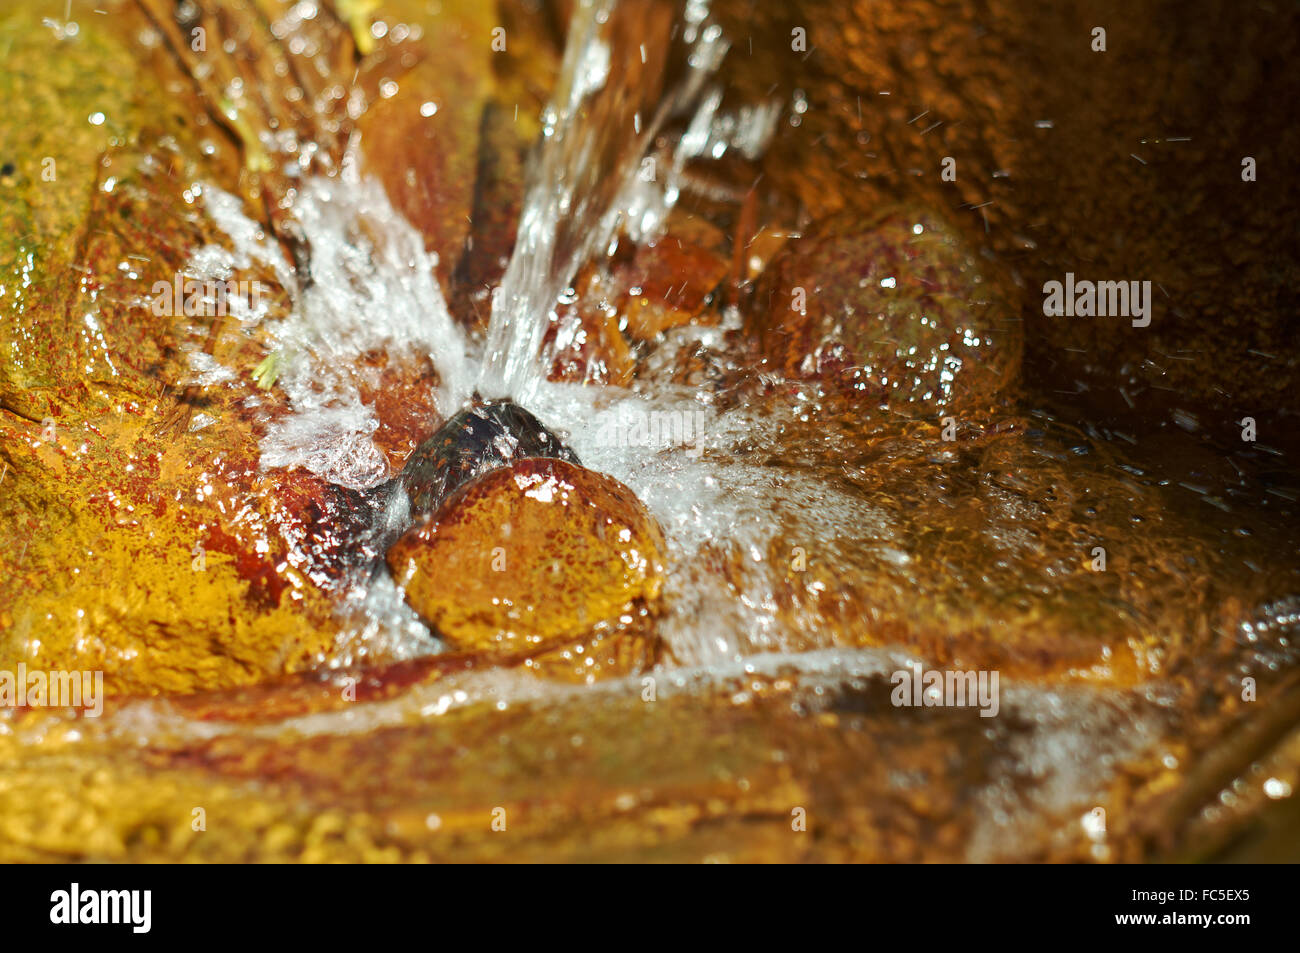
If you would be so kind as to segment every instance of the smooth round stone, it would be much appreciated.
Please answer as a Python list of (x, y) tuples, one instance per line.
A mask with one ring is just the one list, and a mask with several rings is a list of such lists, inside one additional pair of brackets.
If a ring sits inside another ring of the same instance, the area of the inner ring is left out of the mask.
[(663, 586), (663, 533), (630, 489), (612, 478), (560, 459), (533, 457), (475, 478), (450, 496), (435, 513), (403, 535), (387, 552), (387, 564), (415, 611), (456, 649), (528, 656), (577, 640), (643, 629)]
[(766, 306), (759, 308), (754, 322), (766, 356), (787, 379), (818, 380), (835, 389), (902, 410), (964, 409), (992, 400), (1014, 380), (1019, 371), (1023, 334), (1016, 294), (1003, 274), (950, 224), (929, 212), (897, 206), (865, 221), (855, 215), (837, 215), (817, 223), (802, 238), (788, 242), (765, 276)]

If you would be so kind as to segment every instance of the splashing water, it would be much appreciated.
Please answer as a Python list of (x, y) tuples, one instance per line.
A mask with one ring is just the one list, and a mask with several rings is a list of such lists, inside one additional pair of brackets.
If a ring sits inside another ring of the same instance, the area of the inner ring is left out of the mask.
[[(516, 246), (493, 302), (487, 338), (481, 355), (453, 323), (421, 236), (392, 206), (379, 183), (359, 175), (360, 155), (353, 151), (342, 175), (303, 181), (291, 212), (311, 250), (311, 279), (296, 274), (280, 250), (232, 196), (206, 186), (206, 206), (232, 247), (209, 246), (196, 253), (187, 274), (225, 280), (236, 270), (265, 272), (289, 293), (290, 313), (274, 322), (252, 305), (232, 300), (233, 315), (268, 334), (290, 411), (272, 421), (261, 445), (263, 468), (302, 467), (346, 488), (370, 488), (389, 474), (371, 437), (380, 423), (347, 370), (368, 350), (405, 351), (431, 358), (438, 373), (435, 406), (448, 417), (474, 393), (514, 398), (562, 434), (588, 467), (612, 475), (632, 488), (663, 527), (668, 541), (669, 578), (658, 632), (678, 667), (665, 681), (665, 695), (734, 681), (739, 692), (755, 672), (797, 673), (802, 683), (797, 702), (811, 712), (854, 679), (882, 679), (913, 660), (912, 652), (836, 646), (813, 615), (781, 614), (776, 595), (783, 573), (768, 549), (774, 539), (817, 542), (827, 563), (880, 575), (911, 558), (903, 501), (880, 502), (844, 482), (848, 449), (827, 444), (819, 461), (796, 460), (785, 435), (811, 426), (798, 407), (717, 409), (707, 395), (667, 384), (665, 376), (647, 372), (638, 381), (649, 393), (548, 382), (541, 347), (556, 304), (586, 262), (609, 251), (623, 233), (637, 243), (655, 241), (680, 196), (686, 163), (736, 150), (748, 159), (761, 154), (781, 108), (775, 102), (724, 113), (722, 91), (709, 83), (728, 47), (704, 3), (690, 2), (677, 32), (670, 16), (635, 21), (612, 0), (580, 0), (573, 15), (562, 71), (530, 172)], [(1004, 763), (1025, 766), (1027, 794), (1003, 780), (979, 789), (980, 822), (967, 851), (971, 859), (997, 859), (1000, 840), (1040, 810), (1061, 811), (1092, 795), (1114, 762), (1140, 751), (1159, 733), (1162, 701), (1075, 685), (1059, 691), (1033, 684), (1007, 685), (1005, 704), (1031, 731), (1002, 738)], [(473, 704), (559, 703), (590, 692), (627, 695), (641, 691), (635, 678), (574, 690), (510, 669), (459, 674), (389, 702), (308, 717), (293, 728), (342, 733), (437, 716)], [(346, 666), (364, 658), (407, 658), (431, 651), (427, 628), (405, 604), (388, 574), (359, 579), (344, 596), (338, 650), (326, 663)], [(657, 445), (610, 438), (628, 421), (659, 414), (691, 421), (690, 439)], [(218, 387), (234, 374), (198, 350), (190, 355), (195, 383)], [(720, 328), (689, 328), (703, 348), (716, 350), (738, 322), (733, 312)], [(744, 555), (733, 577), (722, 578), (710, 556), (723, 548)], [(404, 498), (382, 516), (391, 528), (405, 524)], [(685, 124), (675, 141), (655, 146), (669, 121)], [(676, 44), (686, 67), (673, 71), (668, 51)]]
[[(341, 486), (361, 490), (389, 476), (386, 460), (370, 438), (380, 424), (372, 407), (366, 404), (350, 371), (361, 356), (372, 350), (433, 356), (441, 379), (433, 397), (440, 414), (449, 415), (468, 398), (472, 381), (466, 342), (450, 315), (435, 276), (436, 256), (425, 251), (421, 235), (394, 209), (379, 182), (356, 174), (353, 160), (339, 178), (314, 178), (304, 182), (292, 213), (312, 251), (310, 278), (295, 274), (274, 242), (243, 212), (237, 199), (208, 185), (204, 190), (209, 213), (234, 244), (233, 251), (210, 245), (195, 255), (189, 270), (201, 278), (226, 277), (231, 269), (259, 265), (270, 268), (277, 283), (288, 292), (292, 309), (286, 319), (269, 324), (275, 381), (288, 397), (290, 413), (272, 421), (261, 444), (263, 468), (299, 466)], [(212, 372), (197, 353), (190, 357), (195, 370)]]
[[(789, 411), (767, 416), (742, 407), (719, 411), (708, 394), (674, 386), (655, 373), (645, 375), (646, 392), (549, 382), (539, 348), (557, 302), (584, 263), (612, 251), (621, 233), (641, 244), (659, 239), (682, 190), (687, 162), (720, 159), (732, 149), (749, 159), (761, 154), (780, 112), (776, 102), (724, 112), (722, 90), (708, 82), (728, 48), (705, 4), (690, 2), (678, 27), (667, 4), (647, 18), (645, 5), (620, 7), (611, 0), (585, 0), (575, 12), (560, 78), (528, 182), (516, 246), (494, 300), (485, 349), (477, 355), (450, 317), (435, 276), (436, 257), (425, 252), (421, 236), (392, 206), (377, 180), (361, 176), (359, 150), (351, 149), (341, 175), (304, 181), (291, 211), (312, 254), (310, 279), (295, 274), (281, 252), (231, 196), (209, 187), (204, 191), (211, 216), (233, 243), (233, 251), (210, 246), (195, 255), (194, 270), (226, 278), (233, 269), (260, 266), (288, 291), (292, 311), (269, 328), (279, 377), (291, 411), (273, 420), (261, 444), (263, 468), (302, 467), (344, 487), (367, 489), (391, 475), (371, 437), (380, 423), (348, 370), (369, 350), (403, 351), (431, 358), (438, 373), (437, 409), (449, 417), (477, 390), (485, 396), (512, 396), (562, 434), (586, 464), (629, 485), (665, 529), (671, 575), (659, 634), (679, 664), (726, 664), (759, 652), (791, 652), (829, 643), (813, 618), (781, 616), (774, 597), (782, 571), (765, 555), (775, 533), (831, 541), (887, 555), (905, 547), (889, 514), (862, 497), (842, 491), (822, 469), (776, 471), (752, 459), (754, 445), (780, 453), (780, 432), (800, 424)], [(371, 654), (404, 658), (430, 651), (427, 633), (383, 573), (359, 578), (346, 594), (337, 662)], [(651, 445), (614, 438), (630, 419), (687, 421), (686, 438)], [(724, 580), (706, 568), (719, 550), (744, 555), (739, 580)], [(716, 351), (740, 318), (729, 312), (720, 327), (693, 329), (699, 346)], [(193, 355), (194, 371), (210, 381), (222, 376), (205, 356)], [(675, 137), (659, 135), (670, 120), (680, 131)]]
[[(440, 381), (434, 402), (444, 418), (459, 410), (476, 389), (485, 396), (512, 396), (563, 432), (585, 462), (629, 484), (665, 528), (674, 555), (676, 594), (663, 635), (680, 659), (704, 663), (741, 657), (745, 650), (784, 648), (763, 597), (741, 606), (722, 585), (688, 569), (702, 547), (723, 537), (754, 551), (763, 545), (766, 504), (752, 468), (701, 459), (702, 452), (754, 431), (757, 422), (743, 411), (720, 415), (685, 390), (657, 388), (656, 396), (548, 382), (539, 350), (557, 302), (584, 262), (613, 251), (621, 231), (638, 244), (657, 240), (681, 193), (684, 165), (693, 158), (721, 159), (731, 148), (752, 159), (762, 152), (781, 108), (776, 101), (726, 114), (721, 89), (707, 83), (729, 48), (705, 3), (689, 2), (679, 25), (667, 4), (655, 8), (662, 16), (636, 19), (645, 7), (620, 7), (612, 0), (584, 0), (574, 12), (560, 77), (530, 174), (516, 245), (496, 294), (481, 361), (452, 320), (435, 276), (436, 260), (375, 179), (360, 174), (360, 149), (351, 148), (340, 176), (311, 178), (302, 184), (291, 211), (310, 252), (310, 278), (297, 275), (279, 248), (233, 196), (207, 185), (203, 190), (209, 213), (233, 247), (209, 246), (194, 254), (187, 274), (225, 280), (236, 270), (260, 269), (289, 293), (290, 314), (267, 323), (277, 383), (287, 395), (290, 412), (272, 420), (260, 445), (263, 468), (300, 467), (353, 490), (372, 487), (391, 475), (372, 437), (380, 423), (349, 371), (368, 350), (404, 351), (433, 359)], [(369, 653), (405, 658), (429, 651), (428, 635), (383, 574), (362, 580), (346, 595), (340, 659)], [(649, 448), (607, 439), (622, 420), (663, 414), (696, 421), (691, 441)], [(195, 382), (214, 385), (234, 374), (197, 349), (190, 355)], [(684, 120), (680, 135), (649, 155), (666, 121)], [(727, 639), (697, 622), (701, 614), (735, 623)], [(266, 315), (231, 305), (243, 324), (256, 327)], [(847, 522), (863, 516), (847, 497), (839, 502)], [(809, 485), (808, 503), (828, 496)], [(720, 329), (699, 329), (714, 345)]]
[[(672, 40), (672, 19), (641, 7), (619, 7), (611, 0), (583, 0), (573, 14), (557, 91), (543, 118), (543, 135), (522, 208), (517, 241), (500, 288), (494, 294), (479, 390), (487, 396), (511, 397), (527, 406), (544, 376), (539, 360), (539, 349), (555, 303), (583, 263), (612, 242), (625, 221), (639, 234), (653, 227), (647, 192), (638, 182), (654, 178), (644, 175), (642, 159), (668, 117), (698, 107), (708, 77), (717, 69), (727, 49), (720, 27), (707, 22), (707, 5), (688, 3), (681, 39), (687, 49), (685, 78), (663, 95)], [(676, 186), (671, 184), (657, 204), (658, 221), (676, 199)], [(611, 62), (631, 65), (612, 71)]]
[[(473, 361), (469, 345), (450, 315), (434, 272), (438, 257), (425, 251), (421, 236), (392, 206), (380, 183), (359, 173), (361, 152), (353, 145), (338, 176), (304, 181), (291, 211), (311, 252), (311, 278), (303, 280), (235, 198), (210, 185), (202, 189), (211, 216), (234, 247), (209, 246), (194, 254), (188, 272), (198, 277), (227, 279), (235, 269), (263, 268), (290, 294), (291, 310), (285, 321), (269, 322), (276, 382), (288, 396), (291, 413), (273, 423), (261, 446), (263, 467), (302, 467), (342, 486), (370, 487), (385, 477), (384, 460), (370, 438), (379, 424), (346, 369), (369, 350), (405, 351), (431, 358), (441, 379), (434, 401), (444, 418), (457, 411), (475, 390), (489, 397), (512, 397), (526, 406), (548, 402), (540, 347), (557, 302), (583, 263), (615, 248), (621, 230), (634, 242), (654, 242), (680, 195), (683, 168), (693, 158), (720, 159), (731, 147), (750, 159), (762, 153), (781, 107), (774, 101), (731, 115), (721, 112), (722, 89), (707, 85), (729, 48), (703, 1), (689, 0), (679, 25), (668, 4), (620, 6), (613, 0), (583, 0), (574, 11), (557, 90), (543, 117), (543, 135), (532, 164), (515, 247), (493, 304), (482, 361)], [(680, 116), (690, 121), (664, 155), (646, 154), (667, 121)], [(191, 357), (196, 382), (215, 382), (225, 374), (197, 350)], [(241, 321), (256, 326), (263, 314), (240, 314)]]

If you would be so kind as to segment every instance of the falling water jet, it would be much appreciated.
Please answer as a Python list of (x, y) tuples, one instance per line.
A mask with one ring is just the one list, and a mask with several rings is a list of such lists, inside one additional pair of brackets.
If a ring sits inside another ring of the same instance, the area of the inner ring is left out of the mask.
[[(707, 5), (694, 0), (686, 5), (684, 28), (674, 32), (674, 6), (657, 0), (581, 0), (573, 12), (558, 87), (543, 117), (544, 126), (527, 187), (516, 243), (500, 287), (494, 291), (485, 353), (477, 388), (483, 395), (512, 398), (529, 404), (544, 378), (539, 351), (553, 308), (584, 262), (609, 246), (629, 216), (627, 205), (641, 161), (667, 118), (698, 105), (707, 76), (716, 69), (727, 49), (719, 27), (707, 23)], [(685, 77), (669, 91), (666, 86), (671, 51), (677, 34), (687, 47)]]
[[(639, 626), (656, 612), (663, 574), (663, 531), (631, 490), (613, 478), (580, 468), (576, 455), (522, 405), (536, 402), (545, 376), (539, 351), (555, 305), (583, 263), (610, 248), (621, 228), (645, 238), (673, 206), (681, 163), (706, 146), (721, 93), (703, 87), (727, 49), (703, 2), (691, 0), (677, 29), (674, 5), (660, 0), (580, 0), (572, 17), (559, 84), (543, 118), (543, 131), (531, 169), (514, 249), (500, 288), (494, 291), (484, 356), (471, 402), (414, 453), (393, 485), (393, 500), (409, 502), (399, 539), (387, 547), (386, 563), (413, 609), (447, 640), (483, 647), (525, 643), (533, 648), (597, 628), (606, 633)], [(675, 154), (670, 179), (652, 199), (638, 178), (641, 162), (666, 120), (680, 114), (693, 119)], [(509, 597), (501, 595), (506, 579), (479, 578), (475, 552), (518, 520), (520, 528)], [(683, 79), (668, 84), (672, 53), (682, 53)], [(446, 566), (468, 558), (475, 569), (445, 578)], [(505, 524), (495, 526), (485, 513), (495, 513)], [(517, 632), (524, 611), (526, 636)]]
[[(572, 17), (558, 85), (543, 118), (545, 127), (532, 164), (515, 247), (501, 285), (494, 291), (485, 352), (472, 401), (415, 451), (391, 486), (404, 490), (411, 504), (409, 518), (427, 515), (461, 485), (518, 459), (549, 457), (577, 463), (577, 457), (520, 404), (530, 403), (544, 377), (539, 352), (552, 309), (582, 263), (607, 247), (629, 215), (629, 188), (652, 141), (668, 117), (698, 107), (706, 77), (716, 69), (727, 49), (719, 28), (707, 23), (707, 5), (694, 0), (686, 4), (684, 28), (675, 29), (676, 5), (660, 0), (579, 0)], [(685, 46), (686, 76), (671, 89), (666, 86), (674, 40), (679, 33)], [(706, 101), (706, 125), (717, 105), (716, 95)]]

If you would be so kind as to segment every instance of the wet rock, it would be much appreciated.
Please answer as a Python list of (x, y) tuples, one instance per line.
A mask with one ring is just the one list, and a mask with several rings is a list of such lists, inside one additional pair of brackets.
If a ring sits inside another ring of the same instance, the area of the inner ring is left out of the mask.
[(653, 631), (653, 616), (646, 612), (617, 627), (612, 634), (598, 634), (586, 639), (565, 644), (530, 657), (522, 665), (523, 669), (547, 680), (591, 685), (602, 678), (623, 676), (651, 669), (661, 658), (660, 641)]
[(670, 328), (690, 323), (704, 312), (727, 269), (727, 262), (714, 252), (669, 234), (653, 245), (638, 246), (631, 261), (618, 268), (616, 275), (623, 289), (619, 308), (626, 317), (628, 336), (639, 341), (651, 341)]
[(332, 647), (335, 626), (328, 592), (338, 589), (325, 564), (330, 546), (346, 548), (367, 515), (348, 516), (345, 501), (330, 487), (300, 470), (269, 477), (258, 472), (255, 448), (222, 420), (197, 432), (158, 437), (150, 430), (158, 418), (130, 413), (55, 427), (48, 441), (38, 425), (0, 424), (0, 670), (24, 663), (54, 670), (102, 670), (108, 693), (190, 692), (249, 684), (313, 666)]
[(604, 270), (588, 266), (581, 272), (574, 283), (578, 291), (575, 300), (560, 305), (543, 339), (543, 351), (550, 356), (549, 380), (577, 383), (626, 386), (631, 382), (635, 368), (635, 361), (626, 339), (620, 329), (618, 284)]
[(576, 296), (560, 306), (542, 344), (551, 356), (550, 380), (629, 386), (638, 370), (637, 353), (661, 346), (668, 331), (688, 325), (716, 325), (719, 317), (713, 299), (727, 272), (726, 259), (707, 240), (715, 230), (707, 222), (682, 217), (673, 221), (674, 230), (653, 244), (621, 246), (617, 256), (600, 267), (585, 267), (575, 282)]
[(931, 213), (899, 206), (864, 224), (858, 216), (834, 216), (819, 223), (803, 238), (789, 243), (773, 263), (754, 323), (765, 354), (787, 378), (823, 381), (838, 389), (899, 409), (907, 406), (926, 410), (988, 403), (1017, 376), (1022, 346), (1020, 324), (1012, 296), (997, 272), (950, 225)]
[(650, 614), (662, 587), (664, 539), (659, 528), (629, 488), (615, 480), (562, 459), (524, 459), (467, 483), (429, 519), (411, 530), (388, 550), (387, 563), (415, 610), (457, 649), (531, 655), (586, 638), (604, 636), (636, 626)]
[(253, 415), (244, 405), (252, 383), (204, 389), (186, 387), (188, 344), (209, 342), (199, 355), (236, 367), (255, 365), (249, 337), (234, 332), (230, 317), (157, 316), (140, 303), (156, 281), (172, 282), (192, 251), (220, 238), (195, 206), (189, 182), (233, 184), (239, 173), (234, 150), (207, 120), (196, 93), (178, 81), (149, 24), (139, 7), (108, 4), (114, 15), (82, 18), (78, 32), (51, 45), (50, 30), (33, 14), (15, 12), (0, 19), (0, 46), (12, 47), (2, 87), (16, 104), (0, 122), (0, 137), (15, 144), (13, 181), (0, 199), (0, 330), (0, 666), (103, 671), (108, 693), (184, 692), (249, 684), (314, 665), (331, 647), (337, 625), (327, 591), (335, 586), (316, 556), (363, 520), (344, 515), (332, 489), (302, 472), (270, 479), (259, 472)]
[[(728, 56), (721, 73), (734, 95), (792, 100), (800, 111), (779, 124), (762, 164), (764, 186), (793, 194), (814, 219), (848, 208), (863, 216), (904, 194), (970, 225), (1025, 281), (1026, 381), (1047, 392), (1066, 385), (1073, 392), (1063, 408), (1149, 419), (1152, 431), (1166, 424), (1169, 412), (1192, 401), (1210, 403), (1226, 440), (1242, 406), (1300, 412), (1294, 352), (1295, 254), (1276, 255), (1279, 223), (1293, 220), (1300, 201), (1300, 179), (1290, 174), (1242, 181), (1242, 158), (1251, 155), (1260, 168), (1289, 168), (1300, 147), (1300, 128), (1270, 106), (1300, 94), (1300, 72), (1286, 68), (1300, 48), (1300, 8), (1288, 6), (1284, 17), (1207, 2), (1181, 6), (1109, 4), (1143, 40), (1117, 57), (1081, 45), (1070, 8), (1044, 8), (1031, 16), (1019, 0), (838, 3), (810, 0), (776, 5), (720, 0), (711, 6), (728, 36), (741, 38), (753, 55)], [(1043, 317), (1041, 287), (1068, 272), (1117, 280), (1151, 279), (1156, 293), (1152, 326), (1133, 330), (1123, 319), (1062, 320)], [(1202, 95), (1197, 80), (1231, 64), (1254, 65)], [(806, 27), (813, 56), (791, 50), (791, 29)], [(1229, 164), (1219, 145), (1250, 141)], [(947, 158), (956, 160), (955, 180), (942, 174)], [(1102, 54), (1109, 68), (1093, 69)]]
[(398, 481), (408, 495), (413, 515), (430, 514), (451, 494), (468, 482), (491, 471), (519, 460), (542, 457), (559, 459), (578, 465), (578, 457), (531, 413), (510, 400), (479, 401), (455, 415), (411, 455)]
[(436, 384), (440, 379), (436, 365), (429, 356), (415, 353), (410, 349), (392, 348), (386, 351), (376, 350), (362, 355), (351, 367), (349, 377), (355, 385), (361, 402), (373, 409), (378, 424), (370, 439), (376, 450), (383, 454), (391, 474), (400, 471), (422, 442), (428, 439), (441, 421), (435, 401)]
[[(461, 257), (471, 225), (478, 159), (481, 116), (491, 87), (491, 31), (499, 22), (491, 5), (459, 2), (443, 4), (420, 36), (392, 27), (365, 62), (363, 72), (378, 92), (356, 125), (368, 169), (378, 176), (395, 207), (424, 235), (427, 250), (438, 255), (437, 273), (442, 287), (447, 287)], [(425, 17), (426, 4), (408, 1), (388, 4), (373, 16), (389, 24), (417, 22)], [(509, 223), (492, 222), (492, 235)]]
[(451, 311), (462, 324), (480, 334), (486, 332), (491, 309), (491, 291), (502, 281), (515, 241), (524, 188), (523, 153), (513, 119), (502, 104), (488, 103), (484, 108), (480, 122), (478, 155), (466, 248), (454, 273), (449, 304)]
[(164, 125), (182, 143), (191, 137), (160, 104), (170, 98), (150, 74), (136, 72), (131, 46), (107, 27), (108, 17), (96, 17), (73, 37), (55, 41), (37, 12), (14, 7), (0, 16), (0, 46), (7, 51), (0, 92), (9, 106), (0, 117), (1, 162), (11, 168), (0, 184), (0, 408), (34, 422), (91, 404), (108, 405), (104, 391), (149, 386), (137, 368), (160, 360), (151, 329), (139, 330), (126, 342), (132, 361), (110, 363), (101, 335), (87, 333), (86, 313), (94, 309), (93, 295), (100, 289), (92, 268), (98, 231), (87, 227), (96, 206), (112, 199), (98, 183), (110, 176), (123, 177), (115, 154), (135, 150), (145, 126)]

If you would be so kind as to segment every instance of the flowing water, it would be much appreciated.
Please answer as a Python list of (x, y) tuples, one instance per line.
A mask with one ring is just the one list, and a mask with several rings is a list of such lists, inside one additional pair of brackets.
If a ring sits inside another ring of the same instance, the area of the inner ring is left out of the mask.
[[(586, 464), (629, 485), (663, 526), (669, 542), (670, 574), (660, 632), (674, 661), (689, 665), (731, 664), (757, 652), (783, 653), (838, 644), (819, 616), (780, 613), (775, 597), (783, 566), (774, 565), (770, 548), (776, 536), (866, 552), (905, 566), (907, 546), (897, 514), (842, 486), (837, 458), (850, 449), (829, 436), (810, 466), (773, 469), (763, 459), (789, 453), (789, 433), (808, 431), (816, 415), (809, 393), (765, 407), (720, 406), (711, 391), (674, 385), (664, 375), (644, 377), (637, 390), (548, 382), (541, 340), (582, 263), (613, 251), (621, 233), (634, 241), (653, 241), (681, 193), (683, 168), (690, 159), (759, 154), (781, 107), (759, 102), (729, 114), (721, 109), (722, 91), (711, 79), (729, 46), (702, 2), (687, 3), (680, 21), (643, 19), (644, 7), (586, 0), (575, 7), (561, 73), (535, 152), (516, 245), (500, 288), (495, 292), (485, 341), (469, 340), (451, 317), (434, 274), (436, 260), (365, 170), (364, 156), (353, 148), (340, 175), (307, 180), (291, 210), (311, 250), (311, 279), (304, 287), (260, 228), (230, 196), (211, 186), (203, 190), (209, 212), (231, 241), (231, 249), (208, 247), (196, 254), (189, 270), (199, 277), (223, 277), (250, 266), (288, 291), (292, 310), (272, 327), (277, 384), (288, 397), (289, 413), (272, 419), (260, 446), (265, 469), (301, 467), (342, 486), (364, 491), (392, 476), (371, 438), (379, 422), (347, 370), (372, 348), (428, 355), (438, 370), (437, 410), (446, 418), (476, 393), (514, 397), (564, 437)], [(333, 666), (365, 657), (407, 658), (438, 650), (385, 573), (356, 574)], [(610, 438), (653, 416), (687, 422), (688, 438), (649, 445)], [(721, 351), (725, 333), (740, 321), (732, 312), (718, 328), (686, 329), (698, 347)], [(711, 572), (709, 555), (742, 553), (740, 581)], [(666, 147), (653, 145), (671, 121), (676, 131)], [(195, 349), (196, 371), (209, 358)]]
[[(339, 176), (310, 178), (299, 192), (291, 211), (311, 252), (311, 281), (296, 277), (273, 242), (232, 197), (212, 185), (202, 189), (208, 210), (233, 247), (209, 246), (195, 254), (186, 272), (202, 280), (254, 275), (285, 290), (292, 304), (288, 316), (271, 324), (277, 386), (285, 391), (291, 412), (271, 420), (260, 448), (265, 469), (301, 467), (341, 486), (364, 491), (392, 476), (371, 437), (379, 423), (348, 369), (375, 348), (431, 356), (440, 379), (435, 403), (447, 418), (475, 393), (515, 398), (564, 436), (586, 463), (630, 485), (666, 530), (677, 567), (665, 636), (683, 662), (736, 658), (741, 650), (780, 650), (785, 644), (768, 611), (764, 566), (756, 565), (754, 598), (742, 609), (723, 584), (686, 568), (709, 541), (724, 539), (758, 553), (770, 532), (770, 480), (755, 467), (701, 458), (706, 449), (726, 447), (761, 424), (743, 409), (724, 414), (712, 407), (710, 395), (666, 384), (645, 394), (548, 382), (541, 342), (561, 296), (585, 261), (612, 251), (621, 232), (634, 241), (653, 241), (680, 195), (683, 167), (694, 157), (721, 158), (731, 149), (755, 157), (772, 131), (780, 104), (757, 104), (733, 114), (721, 110), (722, 90), (709, 82), (728, 46), (704, 3), (688, 3), (680, 22), (659, 18), (659, 35), (645, 36), (636, 6), (586, 0), (575, 8), (559, 82), (547, 112), (521, 214), (518, 239), (500, 288), (495, 291), (486, 341), (469, 341), (451, 317), (433, 271), (437, 262), (365, 169), (360, 150), (352, 149)], [(349, 620), (333, 665), (367, 654), (404, 658), (436, 650), (386, 575), (360, 574), (347, 599)], [(825, 488), (812, 477), (783, 488), (791, 509), (810, 506), (846, 526), (878, 525), (883, 518), (871, 507)], [(653, 414), (691, 422), (690, 439), (652, 447), (630, 446), (608, 437)], [(237, 369), (212, 369), (210, 357), (197, 347), (191, 353), (197, 381), (218, 384)], [(655, 150), (655, 138), (671, 119), (681, 127), (667, 149)], [(700, 340), (718, 342), (723, 329), (702, 329)], [(242, 314), (245, 325), (256, 326), (259, 315)]]
[[(557, 89), (543, 119), (543, 134), (522, 210), (516, 246), (501, 285), (494, 294), (479, 388), (487, 396), (511, 397), (528, 405), (545, 376), (538, 351), (560, 294), (571, 284), (582, 264), (608, 247), (622, 227), (634, 241), (653, 236), (678, 195), (676, 177), (685, 158), (705, 145), (699, 141), (719, 106), (717, 90), (706, 91), (706, 83), (727, 51), (720, 27), (709, 22), (706, 4), (688, 3), (682, 25), (660, 17), (647, 21), (660, 29), (645, 35), (641, 7), (604, 0), (584, 0), (575, 8)], [(650, 145), (671, 115), (695, 112), (692, 128), (681, 140), (665, 177), (652, 176), (644, 162)], [(665, 74), (677, 45), (684, 46), (685, 75), (668, 88)]]
[[(199, 278), (255, 278), (279, 289), (289, 304), (283, 316), (237, 301), (232, 310), (244, 331), (266, 334), (273, 354), (266, 371), (284, 397), (285, 410), (267, 416), (260, 463), (269, 472), (301, 468), (362, 496), (394, 476), (373, 435), (381, 422), (348, 368), (376, 350), (431, 359), (437, 373), (433, 405), (444, 420), (477, 394), (516, 399), (564, 438), (586, 465), (630, 485), (666, 531), (669, 569), (658, 633), (666, 645), (663, 697), (726, 685), (742, 705), (760, 678), (796, 678), (790, 708), (808, 716), (827, 712), (848, 689), (922, 660), (918, 652), (889, 647), (887, 622), (920, 616), (918, 626), (960, 624), (964, 608), (957, 598), (925, 616), (921, 610), (969, 584), (989, 587), (1008, 604), (1027, 597), (1009, 564), (1041, 556), (1032, 525), (1049, 517), (1014, 496), (1019, 461), (978, 461), (985, 514), (950, 515), (989, 549), (952, 559), (939, 540), (949, 528), (912, 519), (918, 501), (935, 513), (953, 484), (967, 478), (952, 450), (925, 457), (908, 442), (910, 423), (890, 418), (835, 428), (822, 416), (815, 387), (798, 387), (776, 400), (727, 401), (711, 389), (676, 385), (667, 370), (642, 373), (635, 389), (551, 382), (542, 341), (584, 263), (611, 254), (619, 241), (648, 242), (660, 236), (684, 189), (687, 162), (760, 154), (786, 104), (755, 101), (727, 111), (717, 73), (729, 44), (704, 3), (690, 0), (675, 18), (648, 14), (646, 4), (585, 0), (575, 4), (560, 74), (531, 162), (516, 243), (481, 338), (461, 330), (434, 275), (438, 262), (367, 170), (363, 151), (354, 145), (338, 175), (304, 179), (289, 212), (311, 252), (310, 279), (297, 273), (239, 200), (209, 184), (201, 196), (227, 240), (195, 251), (186, 273)], [(1000, 746), (1001, 771), (977, 791), (978, 824), (963, 849), (969, 859), (997, 858), (1001, 838), (1040, 815), (1091, 804), (1112, 766), (1147, 749), (1169, 724), (1171, 698), (1160, 691), (1129, 692), (1077, 683), (1058, 687), (1005, 679), (1002, 718), (984, 734)], [(406, 724), (478, 705), (563, 707), (583, 698), (633, 698), (642, 688), (638, 677), (579, 687), (547, 683), (517, 669), (461, 673), (357, 710), (298, 716), (248, 729), (254, 734), (340, 735)], [(322, 667), (408, 659), (441, 651), (389, 578), (366, 563), (346, 578), (336, 649), (320, 660)], [(881, 625), (880, 648), (848, 644), (820, 611), (789, 611), (783, 559), (804, 546), (843, 571), (846, 584), (880, 596), (883, 614), (850, 619), (849, 628)], [(180, 716), (161, 701), (141, 701), (109, 720), (105, 731), (149, 738), (164, 720), (171, 735), (207, 737), (238, 729)], [(728, 334), (742, 323), (734, 309), (715, 327), (677, 329), (672, 339), (726, 363)], [(1033, 445), (1043, 459), (1099, 450), (1044, 416), (1033, 425), (1057, 442)], [(218, 388), (244, 369), (223, 366), (195, 344), (188, 383)], [(655, 415), (678, 422), (682, 438), (653, 444), (616, 436)], [(894, 466), (934, 482), (909, 495), (887, 481)], [(402, 500), (362, 529), (378, 533), (403, 523)], [(884, 437), (864, 452), (859, 437), (873, 426)], [(1042, 556), (1044, 579), (1065, 570)], [(1038, 617), (1009, 615), (1011, 629)], [(1095, 856), (1105, 857), (1104, 837), (1097, 837)]]

